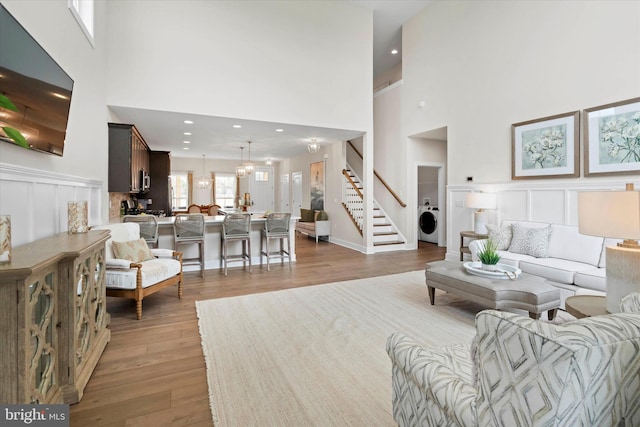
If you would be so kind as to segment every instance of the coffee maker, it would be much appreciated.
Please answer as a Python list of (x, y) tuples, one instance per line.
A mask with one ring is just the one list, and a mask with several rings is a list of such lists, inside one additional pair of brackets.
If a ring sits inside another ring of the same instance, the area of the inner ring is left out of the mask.
[(135, 200), (131, 199), (128, 199), (121, 202), (122, 207), (121, 209), (124, 213), (126, 215), (136, 215), (140, 213), (140, 211), (137, 207), (137, 204)]

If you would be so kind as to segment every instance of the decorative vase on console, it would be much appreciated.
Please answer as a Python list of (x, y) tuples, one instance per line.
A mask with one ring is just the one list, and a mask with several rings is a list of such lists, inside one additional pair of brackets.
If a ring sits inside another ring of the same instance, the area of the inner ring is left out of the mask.
[(86, 233), (88, 230), (88, 201), (69, 201), (68, 204), (68, 234)]
[(500, 256), (497, 251), (497, 244), (490, 239), (483, 243), (481, 249), (477, 255), (480, 260), (482, 264), (482, 269), (486, 271), (497, 271), (497, 265), (500, 259)]
[(11, 261), (12, 250), (11, 245), (11, 226), (10, 215), (0, 215), (0, 264), (6, 263), (10, 263)]

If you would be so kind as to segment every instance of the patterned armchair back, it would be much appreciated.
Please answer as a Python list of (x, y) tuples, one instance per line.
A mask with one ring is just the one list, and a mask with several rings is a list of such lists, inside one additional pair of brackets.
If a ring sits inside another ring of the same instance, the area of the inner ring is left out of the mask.
[(478, 395), (476, 403), (477, 426), (531, 425), (565, 426), (574, 425), (617, 425), (625, 420), (632, 425), (640, 425), (640, 388), (637, 383), (640, 367), (640, 314), (623, 313), (587, 318), (559, 325), (536, 321), (511, 313), (486, 310), (476, 315), (477, 343), (477, 357), (475, 361), (478, 374)]

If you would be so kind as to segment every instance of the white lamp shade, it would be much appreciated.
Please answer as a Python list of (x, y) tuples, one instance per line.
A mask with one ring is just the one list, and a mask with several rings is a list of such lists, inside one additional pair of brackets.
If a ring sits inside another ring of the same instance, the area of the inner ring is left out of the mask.
[(482, 209), (496, 209), (497, 205), (497, 197), (495, 193), (471, 192), (473, 193), (467, 193), (466, 197), (465, 206), (469, 208)]
[(629, 239), (636, 240), (640, 239), (640, 191), (600, 191), (598, 192), (579, 192), (578, 197), (579, 230), (581, 234), (622, 239)]

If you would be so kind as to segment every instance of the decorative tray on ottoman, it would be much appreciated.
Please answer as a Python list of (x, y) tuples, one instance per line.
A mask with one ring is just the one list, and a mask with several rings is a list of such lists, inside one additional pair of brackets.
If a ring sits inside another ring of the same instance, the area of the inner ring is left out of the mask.
[(482, 269), (482, 262), (464, 262), (463, 265), (467, 272), (474, 275), (492, 279), (505, 279), (516, 280), (522, 272), (519, 268), (510, 265), (498, 263), (495, 271), (487, 271)]

